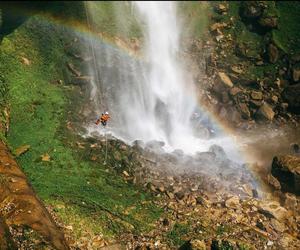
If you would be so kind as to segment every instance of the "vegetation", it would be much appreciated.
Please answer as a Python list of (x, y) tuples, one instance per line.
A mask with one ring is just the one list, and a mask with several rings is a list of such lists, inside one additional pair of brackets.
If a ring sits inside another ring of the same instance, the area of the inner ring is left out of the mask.
[(86, 154), (86, 150), (79, 150), (75, 143), (78, 138), (66, 130), (66, 120), (71, 107), (73, 113), (78, 112), (78, 107), (71, 105), (70, 100), (74, 95), (80, 95), (77, 87), (58, 83), (64, 76), (66, 63), (72, 59), (64, 54), (64, 44), (70, 41), (70, 32), (60, 26), (55, 25), (37, 17), (32, 17), (21, 27), (2, 41), (0, 56), (0, 65), (1, 79), (9, 88), (9, 93), (10, 118), (11, 124), (7, 139), (13, 150), (25, 144), (30, 145), (30, 151), (18, 157), (18, 161), (38, 194), (47, 204), (52, 205), (57, 213), (68, 223), (73, 224), (77, 231), (78, 237), (84, 232), (76, 226), (77, 222), (96, 233), (100, 232), (105, 235), (117, 235), (125, 230), (146, 231), (153, 227), (152, 223), (158, 218), (161, 212), (153, 205), (151, 196), (125, 182), (122, 178), (111, 172), (107, 172), (106, 167), (102, 165), (100, 161), (92, 161)]

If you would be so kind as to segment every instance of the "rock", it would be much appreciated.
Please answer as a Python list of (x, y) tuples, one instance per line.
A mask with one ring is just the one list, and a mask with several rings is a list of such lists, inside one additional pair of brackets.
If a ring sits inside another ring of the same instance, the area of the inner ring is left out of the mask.
[(284, 195), (284, 207), (286, 207), (286, 208), (295, 212), (297, 209), (297, 198), (294, 194), (286, 193)]
[(299, 144), (295, 143), (292, 143), (291, 145), (291, 149), (293, 154), (299, 154), (300, 152), (300, 148)]
[(81, 74), (75, 67), (72, 63), (67, 63), (68, 68), (75, 76), (80, 77), (81, 75)]
[(233, 88), (233, 84), (230, 78), (223, 72), (218, 72), (218, 74), (219, 78), (224, 85), (231, 88), (232, 86)]
[(178, 191), (180, 192), (176, 192), (175, 195), (175, 196), (178, 200), (182, 200), (185, 196), (184, 192), (182, 191)]
[(44, 153), (46, 154), (41, 155), (41, 161), (49, 162), (51, 157), (50, 156), (48, 153)]
[(267, 180), (268, 178), (268, 183), (272, 186), (277, 190), (280, 190), (281, 188), (280, 182), (273, 176), (270, 174), (269, 173)]
[(232, 249), (236, 249), (236, 247), (234, 243), (235, 242), (231, 242), (227, 240), (219, 240), (213, 239), (212, 242), (211, 246), (211, 250), (215, 250)]
[(284, 219), (288, 216), (288, 211), (284, 208), (277, 202), (273, 201), (261, 201), (258, 207), (258, 212), (259, 212), (263, 214), (267, 217), (270, 218), (274, 218), (280, 221)]
[(259, 108), (263, 103), (260, 99), (259, 101), (257, 100), (250, 100), (249, 103), (250, 107), (255, 108)]
[(223, 148), (220, 146), (213, 144), (215, 145), (210, 146), (209, 151), (210, 152), (214, 153), (215, 157), (215, 159), (222, 161), (227, 160), (227, 156)]
[(300, 65), (298, 66), (294, 66), (292, 70), (292, 77), (294, 82), (298, 82), (300, 79)]
[(30, 145), (24, 145), (20, 147), (15, 150), (15, 154), (17, 157), (25, 153), (30, 149)]
[(237, 87), (234, 87), (230, 89), (230, 95), (233, 96), (237, 95), (239, 93), (243, 91), (241, 89)]
[(188, 241), (183, 244), (179, 249), (180, 250), (205, 250), (207, 249), (206, 246), (205, 242), (201, 240), (200, 240), (195, 239)]
[(276, 63), (278, 59), (279, 55), (279, 53), (277, 47), (271, 43), (270, 45), (269, 43), (268, 49), (268, 53), (269, 61), (272, 63)]
[(271, 99), (275, 104), (278, 103), (278, 97), (275, 95), (271, 97)]
[(274, 157), (273, 159), (271, 172), (273, 176), (277, 178), (281, 184), (282, 190), (297, 194), (300, 194), (300, 157), (292, 155), (281, 155), (283, 156)]
[(231, 70), (235, 73), (239, 74), (243, 73), (243, 71), (239, 66), (235, 65), (234, 64), (231, 68)]
[(248, 107), (245, 103), (239, 103), (239, 107), (241, 114), (244, 119), (248, 119), (252, 116), (251, 115), (250, 111)]
[(211, 31), (216, 31), (217, 29), (221, 29), (227, 26), (227, 24), (225, 23), (215, 23), (211, 25), (210, 28)]
[(270, 223), (274, 230), (276, 230), (276, 231), (281, 233), (285, 231), (286, 230), (286, 226), (282, 223), (281, 223), (275, 219), (271, 218)]
[(258, 23), (263, 27), (266, 28), (270, 29), (275, 28), (277, 28), (278, 24), (278, 18), (276, 17), (263, 17), (261, 18), (260, 18)]
[(31, 63), (29, 59), (25, 57), (21, 57), (22, 63), (28, 66), (28, 65), (32, 64)]
[(221, 14), (225, 13), (227, 10), (228, 9), (226, 5), (222, 4), (218, 4), (216, 8), (216, 11)]
[(17, 248), (14, 242), (8, 227), (6, 223), (5, 222), (1, 216), (0, 218), (0, 249), (7, 249), (16, 250)]
[(288, 103), (290, 109), (295, 113), (300, 114), (300, 83), (297, 84), (288, 86), (283, 90), (282, 95), (283, 99)]
[(260, 91), (251, 91), (251, 95), (250, 93), (252, 99), (257, 100), (262, 100), (263, 98), (263, 93)]
[(269, 104), (265, 103), (263, 103), (263, 104), (259, 109), (256, 114), (256, 116), (258, 119), (267, 120), (273, 120), (273, 119), (275, 115), (275, 113)]
[(225, 201), (225, 206), (228, 208), (238, 209), (240, 206), (240, 201), (239, 197), (235, 196), (234, 196), (230, 198)]
[(72, 84), (78, 85), (80, 86), (87, 85), (91, 82), (92, 78), (93, 77), (87, 76), (77, 76), (79, 77), (75, 77), (71, 80)]
[(249, 19), (253, 19), (257, 18), (261, 16), (263, 11), (261, 6), (258, 1), (244, 1), (246, 2), (242, 2), (242, 17)]

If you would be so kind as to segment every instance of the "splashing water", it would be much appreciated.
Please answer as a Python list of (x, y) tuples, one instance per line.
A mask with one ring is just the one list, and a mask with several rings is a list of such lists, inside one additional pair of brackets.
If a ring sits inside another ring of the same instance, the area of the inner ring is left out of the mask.
[[(153, 140), (166, 142), (165, 150), (181, 149), (190, 154), (200, 151), (206, 151), (213, 144), (218, 144), (224, 147), (227, 152), (235, 158), (239, 158), (232, 139), (228, 137), (220, 136), (216, 139), (210, 140), (201, 139), (195, 136), (191, 118), (197, 107), (196, 92), (191, 80), (178, 59), (178, 54), (180, 47), (180, 23), (176, 13), (176, 2), (133, 2), (133, 9), (141, 22), (145, 24), (144, 31), (145, 48), (144, 55), (144, 62), (136, 60), (103, 43), (95, 44), (97, 63), (97, 68), (100, 72), (101, 82), (100, 90), (104, 93), (106, 105), (112, 116), (110, 131), (115, 136), (128, 142), (139, 139), (147, 142)], [(90, 132), (99, 128), (89, 127)]]

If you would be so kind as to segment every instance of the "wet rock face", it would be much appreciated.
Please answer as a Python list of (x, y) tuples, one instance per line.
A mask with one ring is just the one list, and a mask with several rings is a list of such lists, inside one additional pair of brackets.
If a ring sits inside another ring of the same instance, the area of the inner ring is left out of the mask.
[(283, 191), (286, 191), (300, 195), (300, 157), (298, 156), (289, 155), (285, 155), (283, 156), (274, 157), (272, 165), (272, 170), (271, 168), (272, 175), (278, 179), (282, 187)]

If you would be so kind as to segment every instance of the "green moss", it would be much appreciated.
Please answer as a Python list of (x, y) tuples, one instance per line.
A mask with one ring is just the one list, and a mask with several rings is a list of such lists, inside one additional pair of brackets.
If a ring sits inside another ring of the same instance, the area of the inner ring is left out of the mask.
[(96, 2), (91, 1), (86, 4), (89, 14), (91, 23), (97, 31), (109, 34), (111, 36), (118, 36), (127, 39), (133, 38), (135, 37), (140, 38), (142, 34), (138, 23), (135, 17), (132, 12), (132, 8), (131, 3), (127, 1), (121, 2), (104, 1), (100, 2), (94, 1)]
[(279, 1), (276, 2), (279, 15), (279, 20), (278, 29), (273, 30), (272, 33), (275, 44), (285, 52), (291, 54), (300, 52), (300, 15), (299, 17), (300, 9), (300, 4), (296, 1)]
[(184, 224), (176, 223), (175, 224), (172, 229), (172, 230), (167, 233), (167, 239), (175, 246), (180, 246), (188, 239), (186, 239), (188, 232), (189, 234), (190, 227), (188, 224)]
[[(72, 105), (75, 113), (79, 107), (70, 104), (71, 96), (77, 94), (78, 89), (55, 84), (58, 79), (63, 79), (63, 69), (67, 61), (72, 60), (64, 54), (64, 44), (70, 40), (70, 35), (62, 26), (58, 26), (42, 20), (38, 17), (32, 17), (25, 24), (3, 40), (0, 53), (0, 71), (9, 87), (9, 101), (11, 112), (11, 127), (7, 138), (10, 145), (13, 150), (25, 144), (30, 144), (30, 151), (17, 158), (19, 162), (34, 188), (40, 197), (49, 204), (55, 204), (62, 201), (73, 214), (69, 219), (76, 218), (75, 213), (82, 221), (94, 221), (94, 225), (99, 224), (99, 227), (92, 227), (95, 233), (100, 232), (109, 235), (116, 235), (128, 230), (139, 232), (149, 230), (154, 227), (153, 223), (159, 218), (161, 211), (152, 203), (153, 197), (127, 183), (123, 179), (113, 172), (107, 172), (105, 166), (98, 162), (93, 162), (85, 155), (86, 151), (75, 148), (77, 136), (67, 132), (65, 127), (68, 112)], [(26, 57), (30, 61), (30, 65), (22, 64), (22, 57)], [(42, 161), (41, 157), (47, 153), (50, 157), (50, 161)], [(57, 213), (63, 217), (67, 212), (63, 211)]]
[(180, 16), (182, 19), (184, 27), (182, 35), (186, 37), (193, 37), (194, 39), (198, 39), (203, 38), (206, 33), (208, 30), (209, 21), (209, 17), (208, 13), (211, 12), (211, 6), (209, 3), (203, 2), (188, 2), (184, 1), (186, 2), (178, 2), (178, 12)]

